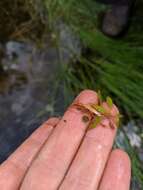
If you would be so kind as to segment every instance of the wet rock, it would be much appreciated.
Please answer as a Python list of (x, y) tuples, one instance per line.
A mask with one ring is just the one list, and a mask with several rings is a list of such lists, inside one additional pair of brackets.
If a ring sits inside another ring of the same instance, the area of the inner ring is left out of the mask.
[(140, 148), (141, 146), (142, 141), (140, 135), (138, 133), (139, 131), (138, 130), (139, 126), (138, 128), (132, 120), (131, 122), (129, 122), (125, 127), (124, 125), (124, 129), (126, 133), (126, 134), (129, 139), (131, 146), (134, 147)]

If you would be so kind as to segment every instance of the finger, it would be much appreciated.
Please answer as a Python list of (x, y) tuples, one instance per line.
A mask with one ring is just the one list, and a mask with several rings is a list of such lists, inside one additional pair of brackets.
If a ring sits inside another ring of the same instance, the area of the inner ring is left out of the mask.
[[(48, 141), (45, 145), (37, 158), (33, 164), (25, 178), (25, 179), (21, 188), (21, 190), (40, 190), (38, 189), (47, 190), (53, 190), (57, 189), (59, 185), (64, 177), (73, 158), (79, 146), (87, 128), (89, 124), (89, 121), (86, 117), (86, 121), (83, 119), (85, 114), (75, 107), (71, 106), (64, 115), (62, 119), (50, 137)], [(97, 97), (97, 94), (94, 92), (89, 90), (85, 90), (87, 91), (83, 91), (76, 99), (75, 102), (86, 104), (91, 103), (95, 103), (96, 105), (98, 101)]]
[(127, 154), (121, 150), (114, 150), (111, 154), (106, 168), (103, 176), (99, 190), (106, 190), (110, 189), (111, 190), (129, 190), (130, 188), (131, 169), (131, 165), (130, 160)]
[[(74, 190), (78, 189), (79, 190), (96, 190), (97, 188), (103, 172), (107, 159), (112, 147), (114, 138), (116, 133), (116, 129), (111, 129), (110, 124), (108, 119), (100, 121), (102, 122), (94, 129), (90, 129), (86, 134), (82, 144), (71, 166), (67, 175), (64, 180), (62, 186), (61, 184), (60, 190)], [(111, 111), (114, 116), (118, 113), (117, 109), (114, 105)], [(100, 124), (104, 121), (104, 127)], [(108, 108), (106, 104), (103, 105), (107, 108)]]
[(46, 122), (39, 128), (15, 151), (0, 167), (0, 189), (5, 190), (14, 190), (18, 189), (21, 182), (28, 168), (36, 155), (47, 139), (51, 133), (53, 129), (53, 127), (55, 127), (59, 121), (59, 119), (57, 118), (51, 118)]

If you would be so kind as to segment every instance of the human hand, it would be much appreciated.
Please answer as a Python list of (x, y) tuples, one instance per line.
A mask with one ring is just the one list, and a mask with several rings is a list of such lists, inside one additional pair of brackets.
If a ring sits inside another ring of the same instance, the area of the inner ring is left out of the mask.
[[(111, 129), (108, 119), (104, 119), (95, 129), (89, 129), (90, 120), (90, 116), (73, 106), (70, 106), (61, 119), (55, 118), (50, 119), (46, 122), (38, 129), (0, 166), (0, 189), (5, 190), (60, 190), (129, 190), (131, 170), (130, 160), (127, 154), (121, 150), (111, 150), (117, 129)], [(74, 103), (79, 102), (77, 103), (87, 104), (91, 103), (98, 104), (98, 95), (94, 92), (89, 90), (85, 90), (75, 99)], [(111, 109), (106, 103), (103, 103), (104, 108), (110, 110), (113, 118), (117, 116), (118, 110), (114, 104)], [(105, 128), (100, 124), (104, 122)]]

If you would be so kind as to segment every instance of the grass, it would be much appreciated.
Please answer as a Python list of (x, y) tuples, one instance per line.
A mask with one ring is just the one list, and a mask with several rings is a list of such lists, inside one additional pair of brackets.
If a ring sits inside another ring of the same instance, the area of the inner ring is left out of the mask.
[[(122, 40), (118, 40), (110, 39), (104, 36), (97, 28), (97, 13), (103, 9), (103, 7), (101, 7), (91, 0), (87, 1), (88, 0), (76, 1), (72, 0), (67, 3), (63, 0), (59, 1), (50, 1), (46, 0), (46, 4), (49, 12), (49, 16), (51, 25), (61, 18), (79, 37), (82, 42), (83, 46), (90, 50), (90, 55), (87, 56), (87, 54), (77, 58), (78, 63), (72, 64), (70, 69), (70, 73), (67, 77), (67, 75), (69, 68), (65, 71), (65, 80), (72, 78), (66, 86), (70, 86), (70, 89), (76, 93), (83, 89), (87, 88), (94, 89), (104, 89), (104, 93), (105, 95), (110, 93), (112, 96), (116, 98), (116, 101), (125, 112), (130, 116), (143, 118), (143, 106), (142, 102), (143, 96), (143, 66), (142, 62), (143, 58), (143, 43), (141, 44), (142, 35), (139, 35), (138, 31), (130, 32), (129, 36)], [(136, 27), (133, 21), (132, 25)]]

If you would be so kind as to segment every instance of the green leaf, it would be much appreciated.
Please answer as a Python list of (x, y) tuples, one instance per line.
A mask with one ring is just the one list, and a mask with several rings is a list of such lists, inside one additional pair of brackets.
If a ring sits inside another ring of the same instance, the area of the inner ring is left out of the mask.
[(107, 113), (106, 112), (105, 108), (102, 106), (96, 105), (91, 106), (100, 113), (103, 114)]
[(100, 123), (102, 118), (97, 116), (91, 125), (90, 128), (96, 128), (99, 123)]
[(113, 106), (113, 102), (111, 98), (109, 97), (107, 97), (106, 100), (107, 103), (110, 108)]
[(121, 118), (123, 118), (123, 116), (119, 113), (117, 116), (116, 121), (118, 122), (116, 123), (118, 128), (120, 125)]

